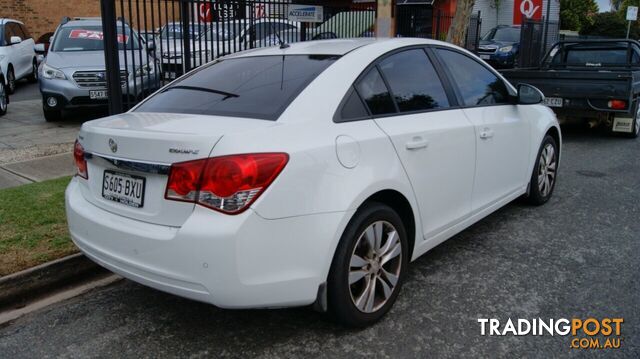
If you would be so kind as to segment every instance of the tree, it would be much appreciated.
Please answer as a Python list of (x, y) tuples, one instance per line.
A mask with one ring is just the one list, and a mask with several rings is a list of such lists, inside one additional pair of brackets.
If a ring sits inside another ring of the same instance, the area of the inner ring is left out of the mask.
[(452, 22), (448, 32), (446, 41), (462, 47), (465, 45), (466, 34), (475, 1), (476, 0), (457, 0), (456, 11)]
[[(586, 24), (580, 31), (581, 36), (582, 35), (598, 36), (616, 38), (626, 38), (627, 23), (624, 16), (622, 14), (614, 12), (608, 12), (604, 13), (600, 13), (593, 16), (593, 24)], [(630, 36), (632, 38), (638, 38), (639, 30), (637, 26), (632, 26)]]
[(583, 26), (589, 25), (593, 25), (593, 17), (599, 12), (599, 8), (595, 0), (560, 0), (560, 21), (563, 29), (567, 30), (580, 31)]

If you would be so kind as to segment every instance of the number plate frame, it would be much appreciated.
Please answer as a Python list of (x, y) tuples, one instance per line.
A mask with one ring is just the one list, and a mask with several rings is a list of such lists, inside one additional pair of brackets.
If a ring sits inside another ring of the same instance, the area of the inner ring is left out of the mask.
[[(104, 170), (103, 175), (103, 179), (101, 185), (102, 191), (102, 197), (107, 200), (123, 204), (135, 208), (144, 208), (144, 200), (146, 188), (146, 178), (141, 176), (133, 175), (126, 173), (110, 170)], [(142, 185), (141, 193), (142, 193), (139, 204), (136, 202), (129, 199), (126, 195), (117, 193), (109, 193), (105, 194), (105, 189), (104, 185), (107, 174), (111, 175), (113, 177), (117, 176), (120, 177), (127, 178), (133, 181), (141, 181), (141, 187)]]
[(108, 97), (107, 90), (90, 90), (89, 92), (89, 96), (91, 100), (101, 100), (108, 99)]
[(545, 97), (544, 104), (545, 105), (549, 107), (552, 107), (559, 108), (563, 107), (564, 101), (564, 99), (563, 98), (553, 97)]

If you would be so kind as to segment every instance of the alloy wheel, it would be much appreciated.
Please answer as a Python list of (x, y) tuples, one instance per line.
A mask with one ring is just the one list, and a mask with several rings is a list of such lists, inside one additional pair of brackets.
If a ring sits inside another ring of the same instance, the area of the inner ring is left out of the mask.
[(8, 87), (9, 93), (13, 93), (15, 89), (15, 76), (13, 70), (11, 69), (8, 74)]
[(556, 159), (555, 148), (551, 143), (547, 143), (543, 149), (540, 156), (539, 162), (538, 183), (538, 187), (541, 195), (544, 197), (548, 196), (552, 189), (555, 180), (557, 163)]
[(3, 113), (7, 108), (7, 99), (5, 86), (3, 82), (1, 80), (0, 82), (0, 113)]
[(397, 231), (391, 223), (384, 221), (377, 221), (367, 227), (359, 237), (356, 243), (350, 260), (349, 277), (349, 286), (352, 302), (359, 311), (366, 313), (372, 313), (377, 311), (385, 305), (396, 288), (400, 275), (402, 259), (402, 243)]

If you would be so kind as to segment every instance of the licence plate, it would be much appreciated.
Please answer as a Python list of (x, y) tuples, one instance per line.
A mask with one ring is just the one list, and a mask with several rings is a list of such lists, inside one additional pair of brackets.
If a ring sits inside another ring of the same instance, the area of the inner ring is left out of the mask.
[(481, 55), (480, 54), (480, 58), (484, 60), (488, 60), (492, 57), (489, 55), (483, 55), (485, 54)]
[(90, 92), (89, 90), (89, 95), (90, 99), (95, 100), (99, 100), (106, 99), (108, 98), (107, 91), (105, 90), (91, 90)]
[(144, 203), (144, 199), (145, 183), (146, 179), (142, 177), (114, 171), (105, 170), (103, 176), (102, 196), (106, 199), (137, 208), (142, 208)]
[(545, 97), (544, 102), (545, 105), (551, 107), (563, 107), (563, 100), (562, 98), (550, 97)]

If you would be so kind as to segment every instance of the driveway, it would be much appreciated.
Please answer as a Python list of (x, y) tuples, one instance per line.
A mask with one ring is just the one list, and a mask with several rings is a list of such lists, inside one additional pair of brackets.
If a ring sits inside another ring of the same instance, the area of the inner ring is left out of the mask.
[(81, 125), (85, 121), (107, 115), (104, 111), (83, 112), (69, 116), (65, 120), (54, 123), (49, 123), (44, 120), (41, 99), (37, 84), (29, 84), (22, 80), (17, 87), (16, 93), (11, 96), (7, 114), (0, 118), (0, 189), (26, 183), (73, 173), (73, 166), (71, 153), (76, 136)]
[[(545, 206), (534, 208), (515, 202), (439, 246), (413, 263), (398, 301), (388, 316), (379, 324), (365, 330), (346, 330), (307, 308), (272, 310), (221, 310), (209, 305), (186, 300), (126, 281), (83, 295), (32, 314), (0, 330), (0, 358), (58, 357), (321, 357), (330, 358), (373, 357), (548, 357), (615, 354), (622, 357), (640, 357), (640, 189), (640, 141), (611, 137), (591, 131), (566, 129), (562, 166), (554, 198)], [(570, 319), (575, 318), (623, 317), (621, 350), (570, 350), (570, 336), (481, 336), (478, 318), (498, 318), (504, 323), (508, 318)]]

